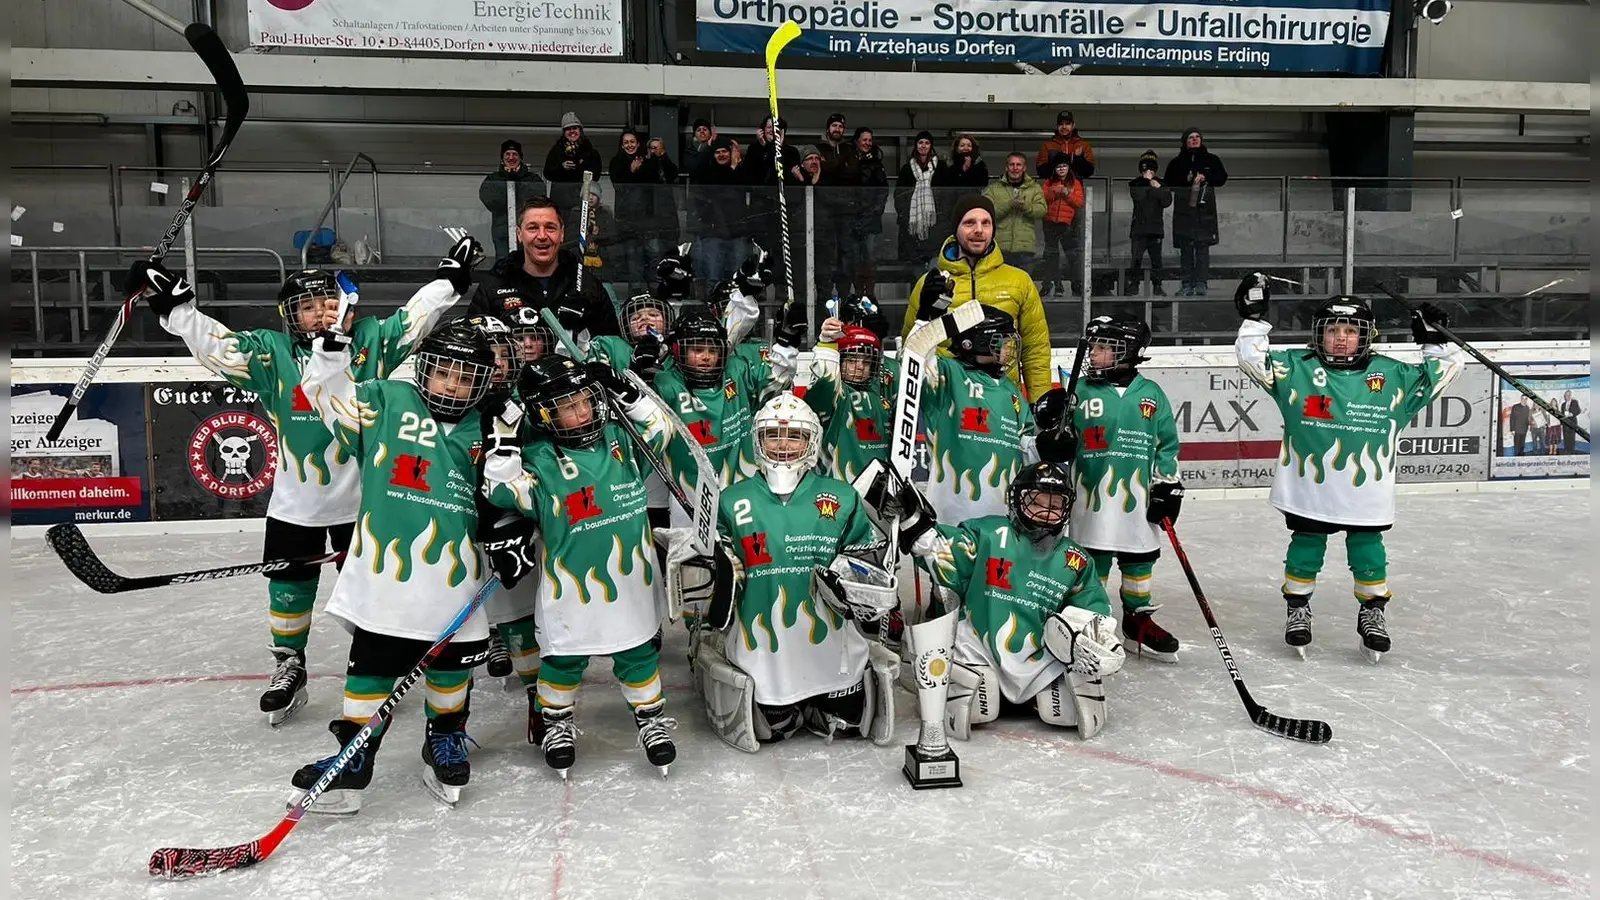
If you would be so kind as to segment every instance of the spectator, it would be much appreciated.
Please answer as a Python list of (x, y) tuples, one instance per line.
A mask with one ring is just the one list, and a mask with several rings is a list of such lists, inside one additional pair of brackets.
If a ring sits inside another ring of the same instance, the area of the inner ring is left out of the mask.
[[(1043, 224), (1044, 244), (1044, 259), (1040, 270), (1045, 280), (1040, 294), (1045, 297), (1055, 296), (1058, 291), (1062, 297), (1072, 296), (1081, 285), (1081, 231), (1078, 214), (1084, 206), (1085, 196), (1083, 184), (1071, 167), (1070, 157), (1057, 150), (1050, 159), (1050, 175), (1042, 190), (1048, 202)], [(1066, 260), (1066, 272), (1062, 267), (1063, 255)]]
[[(974, 193), (963, 196), (952, 207), (953, 236), (945, 240), (935, 262), (939, 269), (956, 276), (952, 306), (976, 300), (1010, 314), (1019, 328), (1018, 366), (1010, 376), (1024, 386), (1029, 397), (1037, 398), (1052, 387), (1049, 328), (1038, 292), (1028, 273), (1005, 263), (1003, 254), (993, 242), (995, 208), (986, 196)], [(926, 275), (921, 276), (911, 290), (902, 336), (908, 334), (915, 321)]]
[(899, 234), (899, 260), (916, 267), (928, 265), (938, 245), (938, 209), (933, 189), (933, 179), (941, 160), (934, 151), (932, 134), (925, 130), (916, 135), (912, 154), (899, 170), (894, 195)]
[(855, 149), (854, 142), (845, 138), (846, 118), (842, 113), (834, 112), (828, 118), (822, 139), (816, 147), (821, 155), (824, 175), (831, 184), (857, 184)]
[[(831, 297), (848, 295), (848, 271), (840, 267), (838, 245), (851, 217), (850, 195), (848, 190), (829, 182), (820, 148), (815, 145), (805, 145), (798, 150), (802, 160), (800, 175), (789, 183), (800, 187), (811, 186), (816, 188), (812, 207), (814, 218), (812, 232), (815, 248), (816, 281), (812, 294), (819, 304)], [(796, 215), (792, 207), (791, 220), (795, 233), (790, 240), (798, 247), (804, 233), (803, 218)]]
[(615, 196), (613, 205), (616, 233), (611, 244), (614, 282), (631, 283), (645, 281), (647, 272), (654, 273), (654, 262), (646, 260), (645, 238), (651, 226), (650, 199), (652, 177), (649, 169), (655, 169), (647, 155), (642, 134), (630, 127), (622, 131), (617, 152), (610, 162), (609, 173)]
[(737, 243), (743, 223), (745, 204), (741, 178), (735, 168), (733, 139), (719, 135), (711, 144), (712, 156), (690, 173), (689, 206), (692, 231), (697, 237), (692, 250), (695, 273), (709, 285), (719, 280), (732, 278), (740, 261)]
[(888, 178), (881, 149), (875, 145), (873, 132), (867, 127), (858, 127), (853, 134), (853, 152), (860, 186), (853, 195), (853, 219), (850, 235), (851, 279), (857, 292), (871, 296), (876, 293), (876, 262), (875, 249), (876, 237), (883, 231), (883, 217), (890, 194)]
[[(471, 312), (505, 317), (517, 306), (531, 304), (534, 309), (552, 308), (564, 324), (575, 336), (587, 331), (590, 336), (620, 333), (609, 287), (593, 272), (585, 273), (581, 292), (576, 287), (576, 274), (581, 263), (576, 251), (563, 247), (565, 226), (561, 213), (551, 198), (533, 197), (520, 207), (518, 217), (518, 248), (495, 262), (488, 273), (483, 275), (471, 302)], [(514, 288), (517, 293), (505, 301), (496, 297), (499, 288)]]
[(1161, 252), (1165, 229), (1162, 211), (1172, 204), (1172, 192), (1157, 176), (1159, 159), (1154, 150), (1146, 150), (1138, 161), (1139, 176), (1130, 180), (1128, 187), (1132, 203), (1132, 215), (1130, 223), (1130, 238), (1132, 257), (1129, 291), (1137, 295), (1142, 277), (1141, 259), (1147, 254), (1150, 260), (1152, 291), (1154, 296), (1164, 296), (1161, 278), (1162, 263)]
[[(480, 185), (480, 201), (491, 215), (491, 235), (497, 258), (508, 254), (511, 241), (510, 211), (541, 191), (542, 179), (523, 164), (521, 144), (512, 138), (501, 143), (501, 165), (486, 177)], [(514, 198), (508, 206), (507, 184), (516, 184)]]
[(649, 203), (649, 226), (646, 232), (645, 247), (646, 281), (655, 270), (656, 263), (675, 248), (679, 241), (678, 182), (679, 170), (667, 154), (666, 143), (661, 137), (649, 139), (646, 167)]
[[(855, 144), (845, 135), (846, 121), (844, 114), (835, 112), (829, 115), (822, 138), (817, 145), (808, 145), (818, 152), (821, 162), (821, 171), (813, 201), (816, 205), (828, 207), (826, 216), (819, 211), (818, 221), (829, 220), (836, 227), (848, 229), (853, 222), (849, 207), (854, 198), (851, 189), (860, 184), (860, 171), (855, 155)], [(848, 295), (849, 281), (856, 263), (855, 243), (846, 237), (831, 233), (825, 237), (817, 235), (815, 255), (818, 278), (819, 298), (825, 299), (830, 294), (819, 293), (824, 289)]]
[(717, 131), (709, 119), (697, 118), (692, 123), (692, 135), (681, 156), (683, 172), (692, 173), (703, 162), (707, 164), (711, 162), (712, 152), (711, 145), (717, 137)]
[(580, 186), (584, 172), (589, 171), (597, 180), (602, 174), (602, 160), (597, 150), (585, 135), (581, 122), (574, 112), (566, 112), (561, 120), (562, 137), (554, 143), (547, 155), (544, 166), (544, 177), (551, 185), (550, 195), (562, 213), (569, 239), (575, 242), (577, 238), (577, 222), (582, 200)]
[(1046, 215), (1046, 197), (1038, 182), (1027, 174), (1026, 154), (1014, 152), (1008, 155), (1003, 176), (990, 183), (985, 193), (995, 209), (995, 241), (1008, 263), (1023, 270), (1029, 270), (1038, 251), (1037, 225)]
[[(1561, 454), (1562, 432), (1561, 418), (1549, 411), (1544, 411), (1544, 420), (1546, 424), (1546, 455), (1557, 455)], [(1559, 410), (1555, 396), (1552, 394), (1546, 398), (1547, 404), (1553, 409)]]
[(1220, 159), (1205, 148), (1202, 132), (1190, 127), (1183, 132), (1178, 155), (1168, 164), (1164, 180), (1169, 187), (1175, 186), (1180, 193), (1173, 206), (1173, 240), (1179, 252), (1183, 296), (1205, 295), (1208, 290), (1210, 247), (1218, 243), (1218, 219), (1214, 190), (1226, 184), (1227, 174)]
[(1035, 160), (1036, 171), (1041, 179), (1049, 178), (1054, 167), (1050, 156), (1056, 152), (1061, 152), (1069, 158), (1074, 173), (1080, 180), (1092, 176), (1095, 170), (1095, 153), (1093, 147), (1076, 131), (1074, 115), (1071, 111), (1063, 110), (1058, 114), (1055, 136), (1041, 145)]
[[(775, 163), (777, 148), (773, 118), (769, 115), (764, 118), (762, 125), (748, 151), (736, 165), (740, 180), (751, 188), (748, 195), (748, 212), (744, 217), (739, 234), (751, 239), (773, 254), (774, 278), (780, 282), (785, 278), (781, 253), (777, 252), (780, 246), (778, 194), (782, 181), (800, 177), (800, 157), (796, 147), (788, 143), (783, 144), (783, 176), (780, 180)], [(780, 118), (776, 123), (776, 129), (787, 136), (787, 122)], [(744, 254), (736, 252), (730, 259), (735, 269), (742, 260)]]
[(950, 155), (941, 168), (936, 170), (934, 178), (934, 188), (942, 230), (939, 238), (940, 244), (950, 233), (953, 209), (957, 200), (969, 193), (982, 193), (987, 187), (990, 176), (976, 139), (966, 133), (955, 138)]
[(1571, 390), (1566, 390), (1563, 395), (1562, 402), (1557, 408), (1568, 417), (1568, 421), (1562, 423), (1562, 443), (1565, 454), (1574, 454), (1576, 450), (1576, 431), (1574, 426), (1581, 411), (1580, 403), (1573, 397)]

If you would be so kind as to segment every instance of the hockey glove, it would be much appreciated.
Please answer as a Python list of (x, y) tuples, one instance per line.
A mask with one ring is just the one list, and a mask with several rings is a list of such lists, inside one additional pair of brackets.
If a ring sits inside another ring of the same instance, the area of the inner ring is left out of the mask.
[(131, 266), (125, 287), (127, 293), (139, 292), (151, 309), (159, 318), (166, 318), (177, 306), (195, 301), (195, 289), (183, 276), (172, 273), (159, 263), (140, 259)]
[(658, 263), (656, 271), (658, 279), (655, 295), (659, 298), (686, 299), (691, 296), (693, 277), (692, 263), (689, 252), (690, 245), (686, 243), (677, 247), (675, 251), (664, 256)]
[(1041, 461), (1065, 464), (1071, 463), (1075, 458), (1078, 441), (1078, 436), (1074, 428), (1068, 423), (1063, 423), (1060, 428), (1048, 431), (1040, 431), (1035, 438), (1035, 446)]
[(742, 567), (733, 554), (732, 548), (725, 539), (717, 542), (713, 559), (714, 569), (712, 598), (705, 616), (704, 625), (717, 631), (724, 631), (732, 622), (738, 586), (743, 574)]
[(1048, 614), (1044, 624), (1046, 650), (1058, 660), (1066, 664), (1072, 673), (1092, 679), (1114, 674), (1121, 669), (1125, 660), (1125, 652), (1118, 637), (1116, 619), (1068, 604), (1056, 613)]
[(350, 337), (341, 331), (325, 330), (318, 334), (313, 343), (315, 349), (324, 353), (333, 354), (348, 353), (351, 342)]
[(807, 312), (803, 304), (797, 301), (784, 312), (782, 321), (774, 333), (774, 345), (798, 349), (802, 346), (808, 330)]
[(583, 367), (592, 379), (625, 406), (630, 405), (638, 401), (641, 395), (635, 386), (623, 378), (608, 364), (596, 361), (583, 363)]
[(507, 512), (493, 525), (486, 539), (480, 541), (480, 545), (487, 554), (490, 566), (499, 577), (502, 585), (506, 588), (514, 587), (522, 577), (533, 571), (536, 565), (532, 552), (537, 530), (535, 523), (519, 514)]
[(1151, 485), (1146, 517), (1148, 522), (1158, 525), (1165, 519), (1175, 523), (1178, 519), (1185, 491), (1180, 481), (1156, 481)]
[(558, 321), (569, 334), (575, 337), (584, 329), (588, 304), (583, 294), (575, 289), (569, 289), (560, 299), (553, 309)]
[(917, 321), (929, 321), (939, 318), (947, 311), (953, 299), (955, 283), (954, 276), (937, 267), (930, 269), (924, 277), (922, 288), (919, 293)]
[(434, 278), (448, 280), (458, 295), (464, 295), (472, 284), (472, 269), (485, 258), (484, 248), (477, 240), (469, 235), (465, 235), (458, 240), (440, 261)]
[(735, 284), (741, 292), (752, 297), (759, 297), (764, 288), (773, 282), (774, 276), (769, 254), (758, 245), (754, 245), (755, 251), (742, 262), (734, 279)]
[(899, 548), (902, 553), (908, 553), (921, 536), (933, 529), (937, 520), (934, 510), (916, 486), (907, 480), (900, 484), (896, 492), (896, 502), (901, 517)]
[(653, 381), (655, 375), (662, 371), (665, 352), (665, 346), (657, 334), (650, 332), (641, 337), (633, 346), (632, 358), (628, 367), (648, 383)]
[(1235, 305), (1242, 319), (1262, 321), (1267, 311), (1270, 300), (1270, 290), (1265, 276), (1261, 273), (1246, 274), (1235, 291)]
[(1449, 315), (1442, 309), (1434, 304), (1425, 302), (1413, 310), (1410, 323), (1413, 337), (1418, 345), (1441, 344), (1448, 343), (1448, 338), (1437, 328), (1449, 326)]

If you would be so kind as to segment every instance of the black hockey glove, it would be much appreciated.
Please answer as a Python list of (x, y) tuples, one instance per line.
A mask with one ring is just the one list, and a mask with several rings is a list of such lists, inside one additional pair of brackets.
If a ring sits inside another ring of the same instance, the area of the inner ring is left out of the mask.
[(558, 321), (569, 334), (575, 337), (585, 329), (587, 300), (577, 289), (571, 288), (561, 297), (553, 308)]
[(924, 278), (918, 299), (917, 321), (930, 321), (941, 316), (947, 311), (953, 299), (955, 284), (954, 276), (936, 266), (928, 271)]
[(1042, 394), (1033, 406), (1033, 415), (1036, 426), (1040, 432), (1053, 431), (1065, 424), (1070, 425), (1069, 399), (1064, 388), (1052, 388)]
[(337, 353), (348, 352), (351, 342), (349, 335), (339, 331), (325, 330), (318, 333), (313, 343), (315, 348), (326, 353)]
[(448, 280), (458, 295), (464, 295), (472, 284), (472, 269), (485, 258), (484, 248), (477, 240), (469, 235), (465, 235), (457, 241), (440, 261), (434, 278)]
[(774, 333), (774, 344), (797, 349), (802, 348), (808, 329), (807, 312), (803, 304), (797, 300), (783, 315), (782, 321)]
[(773, 282), (774, 275), (770, 260), (770, 254), (755, 244), (755, 251), (742, 262), (734, 280), (735, 284), (743, 294), (753, 297), (759, 297), (764, 288)]
[(1422, 345), (1448, 343), (1448, 338), (1437, 328), (1448, 327), (1449, 321), (1448, 313), (1434, 304), (1425, 302), (1412, 311), (1411, 324), (1412, 335), (1417, 344)]
[(1175, 523), (1178, 519), (1185, 491), (1180, 481), (1157, 481), (1151, 485), (1146, 517), (1148, 522), (1158, 524), (1165, 518)]
[(584, 370), (603, 388), (624, 405), (630, 405), (638, 400), (641, 395), (637, 388), (622, 377), (608, 364), (596, 361), (583, 363)]
[(182, 276), (171, 272), (157, 262), (140, 260), (130, 267), (125, 287), (127, 293), (139, 292), (151, 309), (160, 319), (168, 316), (177, 306), (194, 301), (196, 296), (193, 286)]
[(684, 244), (662, 258), (658, 263), (656, 271), (658, 279), (655, 295), (659, 298), (685, 299), (691, 296), (693, 279), (692, 263), (689, 252), (689, 244)]
[(1064, 464), (1070, 464), (1075, 458), (1078, 441), (1077, 433), (1070, 423), (1064, 423), (1060, 428), (1047, 431), (1040, 431), (1036, 438), (1036, 449), (1042, 461)]
[(1242, 319), (1261, 321), (1266, 315), (1270, 298), (1270, 290), (1265, 276), (1261, 273), (1252, 273), (1244, 276), (1236, 290), (1234, 298), (1237, 310)]
[(486, 539), (479, 542), (488, 557), (490, 566), (499, 577), (502, 585), (507, 588), (514, 587), (520, 579), (535, 569), (536, 563), (533, 557), (533, 547), (538, 528), (534, 522), (516, 513), (507, 512), (493, 525)]
[(665, 352), (665, 346), (659, 337), (652, 332), (644, 335), (633, 345), (632, 358), (628, 367), (648, 383), (653, 381), (655, 375), (662, 371)]
[(736, 589), (742, 568), (734, 558), (732, 548), (725, 538), (717, 541), (713, 559), (712, 598), (705, 615), (704, 625), (716, 631), (725, 631), (732, 622)]

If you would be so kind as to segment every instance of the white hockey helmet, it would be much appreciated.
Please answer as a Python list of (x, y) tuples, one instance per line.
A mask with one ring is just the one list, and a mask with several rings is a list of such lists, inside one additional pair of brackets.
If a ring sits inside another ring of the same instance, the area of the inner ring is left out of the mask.
[(814, 469), (819, 458), (822, 429), (818, 417), (809, 406), (790, 392), (783, 392), (770, 399), (756, 414), (753, 425), (754, 452), (770, 487), (776, 494), (788, 494), (794, 491), (806, 473)]

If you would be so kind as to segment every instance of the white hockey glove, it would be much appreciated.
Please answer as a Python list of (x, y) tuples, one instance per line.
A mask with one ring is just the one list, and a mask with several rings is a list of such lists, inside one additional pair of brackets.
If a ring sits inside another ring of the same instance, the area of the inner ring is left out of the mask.
[(1125, 654), (1119, 638), (1115, 619), (1073, 606), (1068, 606), (1059, 612), (1050, 614), (1044, 622), (1046, 649), (1060, 661), (1067, 664), (1071, 672), (1090, 678), (1097, 678), (1117, 673), (1125, 662)]
[(520, 434), (520, 429), (524, 414), (522, 407), (509, 398), (500, 401), (498, 409), (491, 407), (485, 411), (489, 413), (490, 428), (485, 443), (485, 455), (484, 472), (486, 481), (503, 483), (513, 481), (523, 473), (521, 455), (523, 446)]

